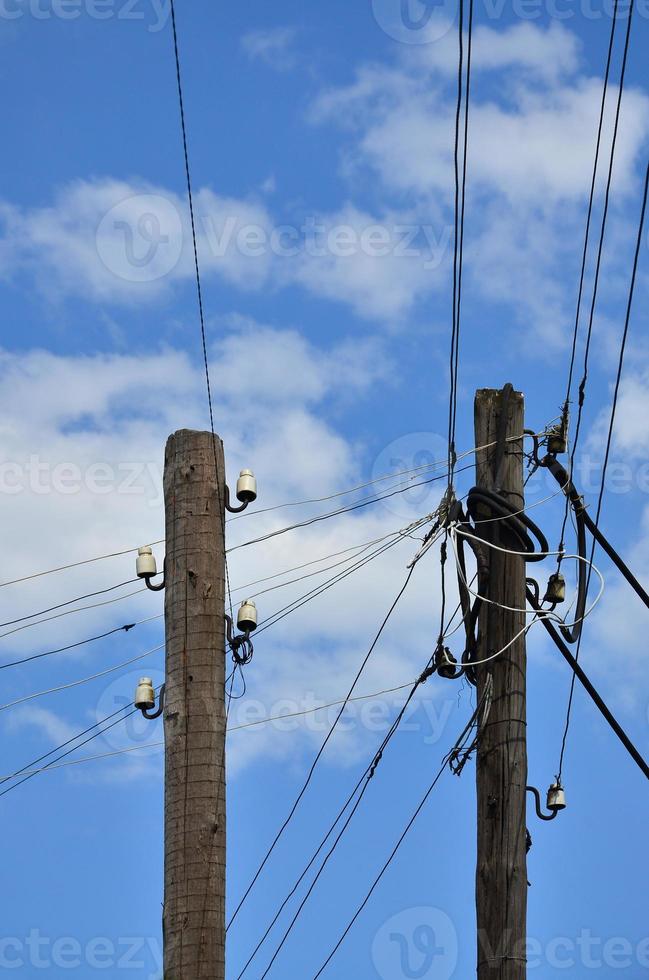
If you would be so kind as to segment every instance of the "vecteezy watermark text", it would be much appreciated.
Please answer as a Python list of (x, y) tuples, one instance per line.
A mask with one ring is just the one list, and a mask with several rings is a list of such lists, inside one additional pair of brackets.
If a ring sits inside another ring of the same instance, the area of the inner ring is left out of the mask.
[[(435, 43), (457, 27), (458, 4), (452, 0), (372, 0), (372, 10), (376, 23), (387, 36), (405, 45), (423, 45)], [(476, 13), (482, 22), (496, 22), (506, 19), (533, 23), (547, 19), (564, 23), (579, 18), (586, 21), (595, 22), (616, 17), (622, 19), (629, 16), (630, 0), (616, 4), (614, 0), (477, 0)], [(638, 16), (649, 19), (649, 0), (636, 0), (635, 7)]]
[[(418, 223), (374, 222), (366, 224), (328, 223), (314, 215), (307, 215), (301, 223), (272, 225), (248, 221), (244, 215), (235, 213), (199, 213), (195, 216), (197, 230), (202, 239), (201, 251), (209, 261), (223, 261), (235, 256), (256, 260), (272, 258), (288, 260), (300, 257), (343, 260), (361, 257), (372, 259), (419, 259), (426, 270), (437, 269), (451, 249), (452, 226)], [(163, 278), (176, 268), (189, 241), (187, 225), (173, 200), (160, 195), (138, 194), (120, 201), (101, 217), (96, 229), (96, 249), (101, 262), (116, 277), (128, 282), (152, 282)]]
[(31, 454), (27, 459), (20, 461), (6, 460), (0, 463), (0, 495), (13, 496), (26, 492), (39, 496), (57, 495), (70, 496), (85, 494), (103, 496), (114, 494), (144, 496), (151, 507), (158, 506), (162, 500), (162, 474), (158, 463), (137, 461), (122, 461), (115, 463), (102, 461), (90, 462), (83, 466), (71, 461), (58, 461), (44, 460), (37, 454)]
[(0, 20), (16, 21), (27, 18), (39, 21), (48, 21), (57, 20), (69, 22), (78, 20), (83, 17), (98, 21), (112, 20), (144, 24), (149, 32), (156, 33), (162, 30), (168, 22), (170, 11), (169, 0), (0, 0)]
[(159, 940), (153, 937), (120, 937), (114, 940), (104, 936), (94, 937), (85, 942), (71, 936), (50, 937), (45, 935), (38, 929), (33, 929), (24, 937), (13, 936), (0, 937), (0, 971), (19, 970), (27, 967), (43, 970), (99, 970), (105, 975), (107, 970), (145, 970), (153, 965), (153, 971), (146, 974), (148, 980), (157, 980), (162, 974), (162, 952)]

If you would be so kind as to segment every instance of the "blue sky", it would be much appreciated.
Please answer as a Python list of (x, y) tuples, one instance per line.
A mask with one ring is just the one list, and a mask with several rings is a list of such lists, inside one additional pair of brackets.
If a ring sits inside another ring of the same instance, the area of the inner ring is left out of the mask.
[[(198, 0), (177, 7), (217, 428), (224, 439), (230, 483), (244, 464), (258, 473), (261, 507), (321, 496), (445, 456), (451, 304), (453, 130), (457, 33), (452, 4), (437, 5), (423, 30), (405, 29), (397, 1), (225, 5)], [(160, 479), (165, 437), (177, 427), (208, 427), (168, 9), (161, 2), (1, 0), (0, 22), (4, 150), (0, 164), (0, 289), (5, 327), (0, 352), (0, 451), (3, 528), (0, 581), (134, 547), (164, 536)], [(473, 447), (473, 392), (510, 381), (526, 395), (526, 423), (537, 430), (556, 417), (563, 401), (611, 4), (476, 0), (457, 449)], [(51, 974), (160, 976), (162, 873), (162, 756), (156, 747), (40, 774), (3, 798), (5, 892), (0, 967), (30, 977)], [(545, 977), (560, 969), (577, 978), (613, 970), (634, 979), (648, 969), (642, 776), (578, 689), (564, 774), (570, 808), (549, 826), (530, 815), (530, 973)], [(474, 771), (468, 766), (460, 780), (447, 773), (327, 975), (364, 978), (467, 977), (474, 971)], [(469, 689), (429, 681), (270, 976), (310, 977), (322, 963), (472, 710)], [(232, 726), (343, 697), (419, 543), (411, 538), (259, 638), (245, 696), (232, 708)], [(588, 501), (595, 505), (649, 141), (646, 10), (639, 6), (632, 34), (577, 475)], [(235, 904), (280, 824), (326, 731), (326, 714), (231, 733), (229, 740), (229, 900)], [(286, 891), (381, 740), (404, 692), (350, 709), (350, 724), (335, 736), (290, 832), (229, 934), (228, 975), (234, 980)], [(647, 258), (644, 242), (602, 526), (640, 576), (649, 575)], [(607, 592), (585, 627), (584, 664), (643, 752), (649, 751), (644, 609), (600, 554)], [(129, 701), (141, 673), (163, 680), (160, 651), (91, 682), (1, 710), (2, 774), (9, 774)], [(232, 554), (229, 573), (237, 587), (405, 527), (436, 508), (441, 491), (434, 485)], [(439, 560), (434, 549), (421, 564), (360, 685), (361, 694), (396, 687), (418, 676), (430, 653), (439, 618)], [(76, 650), (3, 671), (3, 704), (113, 668), (162, 644), (160, 618)], [(569, 679), (566, 667), (534, 628), (528, 638), (530, 780), (544, 791), (556, 771)], [(0, 665), (160, 614), (160, 596), (139, 594), (0, 637)], [(133, 553), (0, 589), (2, 623), (133, 578)], [(326, 502), (242, 518), (228, 527), (229, 546), (334, 507)], [(108, 753), (161, 739), (160, 725), (120, 726), (75, 755)], [(529, 500), (555, 548), (563, 508), (539, 475), (529, 483)], [(257, 596), (262, 619), (323, 577)], [(430, 928), (445, 951), (430, 962), (412, 943), (416, 928)], [(270, 941), (246, 976), (259, 977), (275, 948)], [(458, 476), (458, 494), (472, 485), (469, 471)], [(602, 200), (600, 180), (594, 215), (598, 230)], [(609, 152), (612, 111), (603, 134)]]

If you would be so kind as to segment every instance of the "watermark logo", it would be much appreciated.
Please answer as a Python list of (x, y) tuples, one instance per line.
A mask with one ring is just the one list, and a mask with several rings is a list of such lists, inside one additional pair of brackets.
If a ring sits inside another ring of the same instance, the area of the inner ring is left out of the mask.
[(457, 17), (457, 4), (449, 0), (372, 0), (373, 16), (380, 27), (388, 36), (401, 43), (412, 45), (429, 44), (439, 40), (449, 32)]
[(456, 969), (458, 957), (458, 938), (453, 922), (445, 912), (433, 907), (420, 907), (404, 911), (394, 916), (384, 924), (375, 937), (372, 947), (372, 958), (376, 971), (383, 980), (450, 980)]
[(183, 246), (183, 230), (181, 216), (172, 201), (160, 195), (142, 194), (132, 196), (120, 202), (104, 215), (97, 228), (96, 239), (97, 252), (104, 266), (119, 279), (134, 283), (146, 283), (158, 280), (172, 272), (179, 262)]

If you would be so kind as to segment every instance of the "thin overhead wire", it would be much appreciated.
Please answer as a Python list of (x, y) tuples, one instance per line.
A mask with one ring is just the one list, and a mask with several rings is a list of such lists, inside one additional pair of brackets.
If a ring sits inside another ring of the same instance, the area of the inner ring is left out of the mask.
[(0, 705), (0, 712), (27, 702), (46, 696), (83, 685), (136, 663), (157, 652), (165, 648), (165, 644), (161, 644), (146, 652), (112, 667), (75, 681), (71, 682), (49, 689), (27, 695), (5, 704)]
[[(575, 460), (580, 437), (587, 384), (589, 375), (589, 361), (595, 313), (597, 302), (610, 198), (623, 96), (635, 5), (635, 0), (630, 0), (627, 24), (616, 107), (604, 201), (597, 252), (593, 286), (584, 354), (583, 371), (579, 389), (578, 411), (570, 462), (570, 473), (574, 472)], [(568, 516), (569, 501), (566, 501), (561, 540), (562, 545)], [(618, 0), (615, 0), (614, 15), (611, 38), (611, 46), (613, 42), (613, 33), (618, 11)]]
[(615, 0), (609, 40), (597, 133), (595, 154), (590, 189), (580, 273), (574, 325), (571, 355), (565, 399), (566, 412), (571, 399), (573, 378), (576, 356), (580, 317), (590, 234), (601, 147), (606, 104), (608, 91), (617, 22), (618, 0)]
[(32, 614), (26, 615), (0, 624), (0, 628), (12, 626), (65, 607), (74, 603), (106, 594), (131, 584), (138, 579), (129, 579), (111, 587), (80, 596), (41, 610)]
[[(36, 769), (20, 770), (21, 775), (33, 775), (90, 762), (98, 761), (148, 749), (161, 747), (165, 744), (164, 740), (156, 740), (150, 742), (142, 743), (127, 747), (107, 753), (102, 753), (54, 765), (50, 765)], [(228, 727), (227, 733), (231, 734), (270, 724), (279, 721), (285, 721), (313, 714), (339, 706), (344, 703), (344, 698), (297, 712), (293, 712), (270, 716), (253, 722)], [(376, 699), (383, 696), (398, 693), (411, 687), (416, 682), (412, 680), (405, 684), (358, 696), (348, 699), (349, 704)], [(0, 775), (0, 783), (15, 777), (16, 773), (5, 775)]]
[[(117, 710), (71, 738), (45, 753), (9, 776), (0, 779), (0, 783), (7, 782), (20, 776), (24, 777), (17, 782), (13, 783), (0, 793), (0, 798), (18, 787), (37, 774), (23, 775), (29, 770), (45, 759), (82, 738), (90, 732), (95, 732), (84, 740), (73, 746), (55, 758), (53, 762), (58, 762), (72, 753), (123, 722), (138, 712), (138, 709), (134, 708), (124, 714), (129, 706), (123, 706)], [(104, 728), (100, 728), (106, 721), (112, 722)], [(46, 767), (39, 771), (46, 771)], [(122, 717), (116, 718), (120, 713)]]
[[(453, 474), (455, 463), (455, 449), (461, 329), (461, 309), (466, 198), (469, 132), (469, 118), (471, 87), (472, 46), (474, 9), (474, 0), (469, 0), (469, 16), (467, 37), (466, 84), (464, 107), (463, 158), (460, 198), (459, 231), (459, 244), (456, 267), (457, 287), (455, 291), (456, 313), (455, 317), (453, 378), (452, 387), (453, 394), (452, 435), (451, 485), (453, 481)], [(460, 0), (460, 56), (459, 60), (460, 82), (458, 88), (460, 105), (461, 103), (462, 89), (461, 79), (463, 55), (463, 30), (462, 25), (464, 0)], [(458, 138), (456, 129), (456, 169), (457, 165)]]
[[(642, 245), (649, 189), (649, 164), (646, 171), (643, 195), (630, 284), (616, 378), (610, 416), (609, 425), (594, 527), (598, 528), (602, 510), (606, 476), (610, 455), (623, 370), (638, 268), (640, 251)], [(561, 781), (573, 706), (576, 676), (573, 671), (571, 682), (565, 723), (560, 753), (558, 781)], [(588, 577), (586, 585), (586, 594), (588, 594), (597, 542), (593, 536)], [(580, 634), (574, 658), (578, 664), (580, 654), (582, 634)]]
[[(66, 616), (114, 604), (143, 593), (148, 590), (144, 587), (114, 598), (97, 603), (90, 604), (62, 612), (55, 615), (21, 625), (0, 634), (1, 639), (27, 629), (57, 620)], [(152, 620), (161, 618), (162, 614), (149, 618)], [(148, 620), (144, 620), (141, 622), (147, 622)]]
[[(288, 502), (272, 507), (245, 513), (255, 514), (288, 507), (320, 502), (335, 498), (378, 483), (407, 474), (415, 474), (421, 471), (447, 465), (447, 459), (441, 459), (416, 467), (388, 474), (362, 485), (342, 490), (328, 497), (316, 498), (305, 500)], [(136, 545), (131, 548), (96, 556), (37, 572), (1, 583), (0, 588), (22, 583), (53, 574), (109, 559), (136, 553), (141, 545)], [(457, 455), (459, 461), (478, 452), (494, 447), (495, 441), (484, 446), (474, 447)], [(165, 543), (165, 538), (147, 542), (151, 546), (157, 546)], [(523, 436), (511, 437), (511, 441), (518, 441), (522, 438), (531, 437), (531, 433), (527, 433)], [(535, 433), (539, 438), (546, 433)]]
[[(357, 503), (325, 514), (316, 516), (304, 521), (287, 526), (241, 543), (229, 549), (229, 553), (251, 545), (262, 543), (278, 536), (294, 530), (304, 528), (331, 518), (363, 508), (367, 506), (390, 498), (420, 486), (428, 485), (446, 478), (445, 474), (440, 475), (414, 484), (410, 487), (401, 488)], [(457, 472), (473, 468), (470, 465)]]
[(483, 707), (484, 700), (482, 698), (469, 723), (459, 737), (450, 751), (444, 758), (440, 768), (406, 825), (396, 844), (374, 880), (370, 888), (335, 945), (318, 971), (313, 975), (313, 980), (318, 980), (341, 947), (349, 933), (369, 902), (372, 896), (397, 854), (444, 772), (455, 751), (461, 747), (467, 732), (472, 728), (474, 723), (479, 717)]
[(51, 650), (28, 656), (11, 662), (0, 664), (0, 670), (20, 665), (47, 657), (74, 649), (108, 637), (122, 631), (127, 632), (136, 627), (138, 623), (132, 623), (116, 627), (103, 633)]
[(326, 736), (310, 768), (306, 778), (290, 810), (238, 904), (227, 926), (226, 931), (231, 927), (273, 853), (276, 847), (290, 823), (311, 782), (318, 764), (341, 719), (349, 700), (352, 696), (377, 644), (401, 598), (407, 589), (417, 565), (413, 565), (408, 572), (404, 582), (380, 625), (367, 653), (364, 658), (348, 692), (346, 698)]
[(395, 532), (390, 532), (386, 534), (357, 544), (333, 553), (291, 567), (245, 584), (240, 586), (235, 586), (233, 592), (243, 591), (280, 577), (329, 560), (351, 552), (358, 552), (365, 548), (379, 543), (392, 536)]
[[(138, 546), (135, 547), (90, 558), (78, 561), (43, 571), (30, 574), (13, 580), (9, 580), (0, 584), (0, 588), (4, 588), (16, 584), (22, 583), (45, 576), (76, 568), (101, 561), (134, 553), (138, 550)], [(153, 546), (164, 543), (164, 538), (150, 543)]]
[[(199, 261), (191, 175), (182, 81), (177, 26), (174, 0), (170, 0), (170, 6), (174, 53), (183, 150), (187, 191), (191, 228), (196, 286), (202, 347), (212, 441), (215, 480), (219, 504), (219, 511), (223, 534), (225, 538), (225, 524), (224, 503), (221, 493), (217, 460), (213, 405), (206, 336), (204, 309)], [(227, 555), (227, 551), (224, 558), (226, 584), (231, 618), (232, 618), (232, 605)]]
[(334, 852), (348, 829), (378, 769), (387, 748), (398, 729), (418, 689), (428, 678), (431, 667), (430, 659), (425, 670), (414, 683), (396, 718), (343, 807), (339, 812), (319, 847), (279, 909), (242, 971), (238, 975), (237, 980), (241, 980), (247, 968), (271, 931), (292, 896), (298, 888), (342, 818), (356, 795), (356, 799), (340, 830), (320, 865), (318, 870), (292, 918), (260, 979), (265, 980), (277, 958), (282, 950)]
[(347, 578), (394, 547), (409, 536), (406, 532), (399, 532), (394, 538), (353, 564), (350, 568), (343, 570), (289, 603), (273, 613), (263, 621), (257, 631), (257, 635), (274, 625), (299, 608), (318, 597), (330, 588)]

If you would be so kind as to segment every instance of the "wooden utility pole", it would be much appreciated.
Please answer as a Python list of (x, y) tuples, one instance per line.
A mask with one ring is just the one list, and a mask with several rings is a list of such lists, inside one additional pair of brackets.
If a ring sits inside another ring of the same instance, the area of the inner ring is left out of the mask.
[(224, 520), (224, 459), (222, 443), (209, 432), (181, 430), (170, 436), (166, 445), (164, 481), (166, 519), (165, 604), (166, 649), (165, 740), (165, 880), (163, 928), (164, 980), (225, 980), (225, 733)]
[[(527, 745), (526, 740), (526, 647), (524, 634), (499, 657), (477, 668), (478, 703), (482, 699), (489, 674), (493, 677), (492, 704), (478, 744), (477, 769), (478, 850), (476, 884), (478, 943), (478, 980), (523, 980), (526, 976), (526, 930), (527, 908), (526, 834)], [(524, 398), (507, 385), (503, 391), (487, 389), (477, 391), (475, 403), (475, 437), (477, 447), (498, 443), (476, 454), (477, 486), (498, 492), (518, 510), (524, 507), (523, 484), (523, 440), (506, 441), (522, 435), (524, 426)], [(480, 615), (477, 660), (483, 660), (506, 646), (525, 625), (525, 613), (508, 611), (503, 606), (524, 610), (526, 602), (524, 559), (486, 547), (489, 557), (488, 599), (501, 605), (484, 604)], [(482, 525), (493, 544), (521, 551), (521, 544), (508, 532), (503, 521)]]

